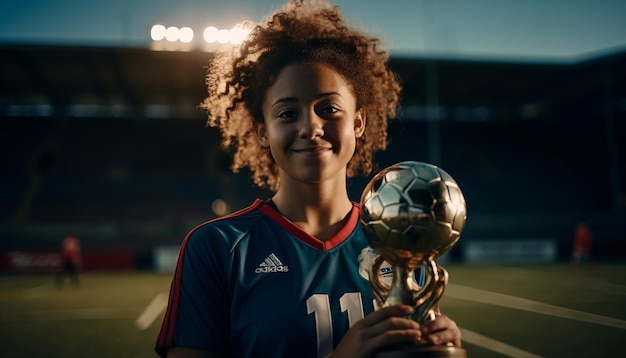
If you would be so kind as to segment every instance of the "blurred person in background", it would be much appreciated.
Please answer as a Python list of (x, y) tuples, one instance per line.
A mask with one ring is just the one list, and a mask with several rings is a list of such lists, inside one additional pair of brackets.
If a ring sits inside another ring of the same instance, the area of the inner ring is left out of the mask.
[(591, 251), (593, 238), (591, 229), (586, 222), (580, 221), (576, 226), (574, 233), (574, 238), (572, 252), (571, 263), (572, 273), (577, 274), (580, 267), (590, 263), (591, 259)]
[(59, 288), (63, 286), (66, 276), (70, 281), (75, 288), (79, 287), (79, 274), (82, 264), (82, 258), (79, 239), (74, 233), (70, 233), (62, 241), (60, 254), (61, 258), (61, 266), (60, 270), (55, 277), (55, 285)]

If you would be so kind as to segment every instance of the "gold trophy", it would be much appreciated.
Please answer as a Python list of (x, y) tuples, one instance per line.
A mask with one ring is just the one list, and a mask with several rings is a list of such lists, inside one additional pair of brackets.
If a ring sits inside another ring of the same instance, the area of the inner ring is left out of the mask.
[[(422, 325), (432, 319), (439, 313), (438, 303), (448, 282), (448, 272), (435, 261), (456, 244), (464, 227), (466, 219), (466, 205), (464, 197), (455, 180), (441, 168), (427, 163), (408, 161), (395, 164), (381, 171), (367, 184), (360, 201), (360, 221), (370, 245), (378, 253), (369, 273), (370, 284), (379, 308), (400, 303), (415, 307), (410, 317)], [(423, 343), (394, 345), (377, 353), (375, 358), (420, 357), (466, 357), (466, 350), (455, 347)], [(392, 267), (393, 273), (391, 283), (385, 282), (381, 273), (381, 267), (385, 261)], [(420, 287), (413, 274), (421, 267), (425, 270), (425, 279)]]

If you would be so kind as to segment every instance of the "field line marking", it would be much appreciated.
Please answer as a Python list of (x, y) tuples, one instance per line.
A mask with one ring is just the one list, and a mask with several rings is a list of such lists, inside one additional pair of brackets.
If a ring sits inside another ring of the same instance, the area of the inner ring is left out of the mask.
[(474, 345), (479, 346), (512, 358), (540, 358), (542, 357), (496, 340), (490, 338), (469, 330), (460, 328), (463, 341)]
[(34, 287), (25, 290), (24, 293), (25, 299), (29, 300), (32, 299), (40, 297), (46, 295), (44, 294), (46, 293), (41, 291), (49, 286), (47, 285), (42, 285)]
[[(569, 286), (573, 284), (579, 285), (582, 284), (586, 287), (592, 287), (599, 290), (603, 290), (609, 293), (613, 294), (626, 295), (626, 286), (614, 283), (594, 277), (592, 278), (583, 274), (572, 276), (571, 272), (567, 274), (552, 272), (543, 272), (541, 276), (551, 276), (560, 281), (565, 285)], [(526, 276), (536, 275), (537, 271), (526, 268), (497, 266), (499, 271), (507, 274), (511, 273), (515, 273)]]
[(451, 284), (447, 286), (446, 296), (453, 297), (459, 299), (489, 304), (547, 315), (601, 325), (623, 329), (626, 329), (626, 321), (604, 316), (566, 308), (521, 298), (459, 285)]
[(8, 322), (20, 320), (37, 321), (56, 321), (79, 320), (114, 319), (126, 319), (136, 315), (130, 312), (136, 312), (138, 309), (132, 308), (99, 307), (101, 308), (88, 308), (66, 309), (48, 310), (26, 311), (19, 312), (14, 311), (6, 312), (0, 312), (0, 322)]
[(148, 328), (167, 306), (168, 300), (168, 295), (164, 293), (159, 293), (161, 294), (157, 294), (148, 306), (135, 322), (136, 327), (141, 330), (144, 330)]

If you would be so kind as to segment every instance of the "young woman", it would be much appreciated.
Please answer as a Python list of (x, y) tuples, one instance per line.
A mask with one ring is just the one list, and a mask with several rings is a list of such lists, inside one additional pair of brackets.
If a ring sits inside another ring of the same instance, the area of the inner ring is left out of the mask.
[(442, 314), (424, 326), (404, 318), (413, 308), (399, 305), (375, 310), (365, 266), (372, 254), (358, 221), (358, 205), (347, 196), (346, 177), (371, 172), (373, 152), (386, 148), (387, 119), (394, 117), (400, 91), (400, 84), (387, 66), (388, 55), (378, 47), (378, 41), (351, 29), (342, 21), (337, 8), (293, 0), (282, 10), (274, 14), (264, 26), (257, 26), (239, 51), (219, 54), (212, 63), (207, 75), (209, 96), (203, 103), (209, 115), (208, 124), (220, 128), (223, 136), (223, 147), (234, 151), (233, 170), (250, 167), (255, 184), (273, 189), (275, 193), (269, 200), (256, 200), (247, 208), (196, 227), (185, 238), (172, 284), (169, 304), (155, 349), (163, 357), (365, 357), (390, 344), (426, 340), (432, 343), (460, 345), (460, 331), (452, 320)]

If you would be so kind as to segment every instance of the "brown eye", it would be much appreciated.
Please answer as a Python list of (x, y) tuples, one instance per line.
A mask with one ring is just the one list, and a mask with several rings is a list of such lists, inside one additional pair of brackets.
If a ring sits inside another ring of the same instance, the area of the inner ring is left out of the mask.
[(332, 114), (338, 112), (339, 110), (338, 108), (330, 105), (329, 106), (325, 106), (322, 110), (322, 113), (328, 114)]
[(278, 113), (278, 118), (286, 120), (293, 119), (297, 117), (297, 112), (295, 111), (289, 110), (285, 110)]

